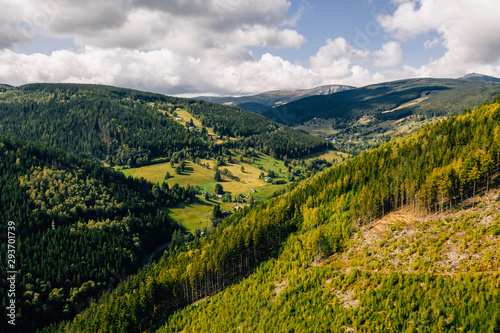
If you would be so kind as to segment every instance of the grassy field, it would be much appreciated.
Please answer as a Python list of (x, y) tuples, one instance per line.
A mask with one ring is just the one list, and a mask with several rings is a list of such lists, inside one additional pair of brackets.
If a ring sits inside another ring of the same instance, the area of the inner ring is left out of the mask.
[[(255, 158), (255, 164), (241, 162), (220, 166), (219, 170), (228, 169), (235, 176), (240, 178), (239, 182), (223, 175), (220, 183), (225, 191), (231, 194), (233, 198), (241, 194), (247, 196), (251, 195), (256, 200), (265, 200), (276, 191), (286, 188), (286, 184), (275, 185), (258, 178), (261, 172), (268, 173), (259, 169), (258, 165), (270, 163), (270, 169), (277, 171), (281, 168), (284, 172), (285, 168), (282, 161), (278, 161), (267, 156), (260, 158)], [(171, 167), (170, 163), (163, 163), (141, 167), (121, 170), (125, 175), (148, 180), (155, 183), (160, 183), (166, 181), (171, 187), (176, 183), (184, 187), (188, 185), (199, 186), (203, 190), (213, 194), (216, 183), (214, 179), (215, 171), (187, 161), (185, 171), (180, 175), (175, 173), (175, 168)], [(220, 204), (222, 210), (233, 210), (234, 203), (224, 203), (220, 200), (211, 199), (208, 202), (198, 194), (198, 202), (190, 204), (183, 203), (168, 210), (171, 217), (184, 226), (187, 230), (192, 232), (208, 225), (215, 204)], [(212, 167), (213, 161), (203, 159), (200, 163), (207, 163)], [(172, 177), (167, 180), (163, 179), (168, 171)], [(286, 173), (282, 172), (281, 176), (286, 177)], [(245, 171), (241, 171), (242, 165)]]
[(234, 203), (223, 203), (217, 200), (211, 200), (207, 201), (200, 195), (197, 196), (198, 201), (195, 203), (182, 203), (175, 207), (169, 208), (167, 210), (169, 216), (180, 224), (189, 232), (194, 232), (207, 226), (209, 221), (212, 216), (213, 208), (216, 204), (220, 205), (222, 211), (233, 210)]
[[(287, 188), (288, 184), (275, 184), (269, 183), (258, 177), (262, 173), (267, 174), (268, 168), (278, 174), (278, 179), (287, 179), (286, 168), (283, 161), (278, 160), (266, 155), (261, 154), (257, 157), (253, 157), (254, 163), (239, 162), (231, 163), (219, 167), (219, 170), (227, 169), (240, 180), (234, 180), (222, 174), (220, 183), (223, 187), (224, 191), (230, 193), (233, 199), (241, 194), (259, 201), (267, 199), (275, 192)], [(180, 186), (186, 187), (188, 184), (192, 186), (199, 186), (201, 191), (213, 192), (217, 183), (214, 179), (215, 172), (212, 168), (214, 160), (200, 160), (201, 164), (208, 164), (210, 169), (186, 160), (185, 171), (181, 174), (176, 174), (175, 170), (176, 164), (173, 168), (169, 163), (163, 163), (141, 167), (121, 170), (125, 175), (148, 180), (155, 183), (167, 182), (171, 188), (176, 183)], [(234, 210), (234, 206), (245, 204), (231, 203), (223, 203), (222, 200), (211, 199), (207, 202), (201, 195), (197, 195), (197, 203), (182, 203), (175, 207), (168, 208), (168, 212), (171, 217), (191, 232), (206, 227), (212, 215), (214, 204), (220, 204), (223, 211)], [(348, 155), (339, 152), (330, 151), (322, 153), (312, 154), (300, 159), (306, 161), (319, 158), (331, 162), (335, 159), (339, 160)], [(240, 151), (233, 151), (233, 158), (240, 155)], [(171, 177), (165, 181), (165, 176), (168, 171)], [(245, 157), (244, 159), (250, 160), (253, 158)], [(244, 171), (240, 170), (243, 165)]]
[(329, 151), (311, 154), (300, 158), (300, 160), (304, 160), (306, 161), (314, 159), (324, 159), (331, 163), (334, 159), (339, 162), (343, 159), (341, 158), (346, 158), (350, 156), (351, 155), (342, 152), (330, 150), (327, 150)]
[[(175, 119), (179, 118), (178, 122), (184, 126), (192, 119), (195, 126), (198, 131), (202, 128), (202, 124), (201, 121), (196, 118), (190, 113), (187, 111), (183, 109), (178, 109), (180, 110), (176, 110), (171, 114)], [(207, 129), (209, 136), (210, 136), (214, 139), (216, 144), (219, 144), (223, 142), (220, 138), (216, 138), (216, 134), (214, 132), (213, 127), (204, 127)], [(235, 140), (237, 139), (231, 137), (230, 140)]]
[(180, 118), (183, 120), (179, 121), (179, 122), (184, 125), (192, 119), (195, 126), (196, 127), (202, 127), (201, 121), (194, 117), (188, 112), (182, 109), (181, 109), (173, 112), (173, 116), (176, 118)]
[(186, 166), (185, 171), (181, 174), (176, 174), (175, 169), (171, 167), (170, 163), (162, 163), (141, 167), (121, 170), (125, 175), (137, 178), (143, 178), (155, 183), (160, 183), (164, 182), (166, 173), (169, 172), (171, 177), (167, 181), (170, 186), (176, 183), (184, 187), (188, 184), (193, 185), (203, 185), (212, 182), (215, 184), (214, 178), (215, 172), (191, 162), (186, 162)]
[[(244, 157), (244, 160), (254, 161), (252, 163), (240, 162), (238, 157), (242, 153), (238, 150), (233, 150), (231, 157), (238, 161), (219, 167), (220, 172), (225, 169), (230, 171), (232, 175), (240, 179), (235, 180), (223, 175), (220, 182), (225, 192), (230, 193), (233, 199), (241, 194), (248, 198), (251, 196), (254, 200), (262, 201), (268, 198), (277, 191), (287, 188), (288, 184), (272, 184), (259, 177), (263, 172), (266, 176), (269, 170), (275, 171), (278, 179), (286, 179), (287, 171), (284, 162), (263, 154), (251, 157)], [(143, 178), (154, 183), (167, 182), (171, 188), (175, 183), (185, 188), (188, 184), (192, 186), (199, 186), (200, 190), (213, 193), (217, 183), (214, 179), (215, 173), (213, 160), (201, 160), (200, 164), (207, 164), (208, 168), (186, 160), (185, 171), (180, 174), (175, 173), (176, 164), (173, 168), (169, 163), (162, 163), (141, 167), (121, 170), (125, 175), (137, 178)], [(229, 203), (224, 203), (220, 200), (211, 199), (207, 202), (199, 193), (196, 203), (183, 203), (168, 209), (169, 216), (185, 227), (188, 231), (192, 232), (207, 226), (212, 215), (214, 204), (220, 204), (223, 211), (234, 210), (234, 206), (243, 204)], [(201, 128), (201, 122), (183, 109), (174, 110), (170, 115), (176, 118), (180, 118), (179, 123), (184, 125), (192, 119), (196, 128)], [(316, 158), (325, 159), (329, 162), (342, 159), (346, 154), (329, 151), (324, 153), (312, 154), (300, 159), (305, 161)], [(207, 128), (209, 134), (213, 135), (213, 128)], [(164, 179), (168, 171), (170, 178)]]

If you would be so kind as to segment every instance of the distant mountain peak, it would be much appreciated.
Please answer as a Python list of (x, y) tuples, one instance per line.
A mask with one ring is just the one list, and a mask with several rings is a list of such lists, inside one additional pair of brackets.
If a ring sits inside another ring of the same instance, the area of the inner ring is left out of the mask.
[(307, 97), (321, 95), (328, 95), (347, 90), (354, 89), (355, 87), (344, 85), (326, 85), (308, 89), (286, 90), (277, 90), (264, 92), (259, 94), (250, 96), (232, 97), (231, 96), (225, 97), (195, 97), (195, 99), (201, 99), (222, 104), (236, 106), (248, 111), (259, 113), (266, 112), (275, 107), (278, 107), (297, 100)]
[(476, 73), (470, 73), (458, 79), (470, 81), (475, 81), (494, 82), (499, 82), (500, 84), (500, 79), (495, 77), (490, 76)]

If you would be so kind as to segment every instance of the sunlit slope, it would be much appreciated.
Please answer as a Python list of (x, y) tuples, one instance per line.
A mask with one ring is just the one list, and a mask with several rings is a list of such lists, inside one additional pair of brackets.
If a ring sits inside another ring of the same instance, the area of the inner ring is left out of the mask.
[[(429, 245), (412, 244), (424, 257), (415, 256), (416, 264), (394, 268), (389, 265), (373, 266), (352, 262), (344, 266), (335, 256), (349, 255), (351, 247), (364, 235), (365, 229), (389, 213), (407, 209), (418, 215), (443, 214), (463, 204), (479, 205), (475, 197), (495, 185), (500, 159), (500, 105), (498, 100), (423, 129), (408, 137), (399, 138), (327, 170), (288, 193), (233, 216), (218, 227), (216, 231), (189, 244), (176, 244), (176, 251), (130, 280), (59, 330), (76, 331), (119, 331), (132, 332), (156, 327), (162, 331), (287, 331), (383, 331), (444, 330), (485, 331), (497, 329), (500, 308), (499, 277), (496, 271), (481, 270), (481, 265), (444, 275), (425, 262)], [(494, 212), (484, 218), (495, 221), (483, 230), (486, 237), (497, 237), (496, 216)], [(224, 292), (195, 306), (184, 306), (220, 292)], [(452, 219), (443, 223), (460, 228), (460, 221)], [(495, 242), (485, 242), (484, 246), (492, 250)], [(387, 258), (382, 250), (374, 257)], [(481, 222), (474, 218), (470, 228)], [(449, 235), (450, 243), (459, 236)], [(442, 255), (437, 249), (428, 254)], [(369, 253), (376, 249), (366, 248)]]

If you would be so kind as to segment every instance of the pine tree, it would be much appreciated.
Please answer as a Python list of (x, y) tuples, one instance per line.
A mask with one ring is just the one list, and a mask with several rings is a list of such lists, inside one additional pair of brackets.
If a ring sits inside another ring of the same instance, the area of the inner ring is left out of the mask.
[(222, 181), (221, 180), (221, 175), (219, 170), (217, 170), (214, 176), (214, 180), (218, 182)]
[(220, 207), (220, 205), (218, 204), (216, 204), (213, 209), (213, 212), (212, 217), (215, 218), (220, 218), (222, 217), (222, 213)]
[(215, 187), (215, 193), (219, 195), (224, 193), (223, 186), (220, 184), (216, 184)]

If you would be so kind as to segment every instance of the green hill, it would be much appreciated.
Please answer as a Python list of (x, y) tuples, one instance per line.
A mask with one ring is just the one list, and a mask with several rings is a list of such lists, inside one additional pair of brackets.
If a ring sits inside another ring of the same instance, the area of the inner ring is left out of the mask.
[[(417, 218), (409, 225), (393, 223), (394, 229), (379, 229), (381, 237), (372, 241), (381, 219), (403, 210), (409, 210), (419, 217), (435, 214), (451, 214), (462, 205), (483, 206), (476, 196), (496, 187), (500, 162), (500, 99), (495, 101), (420, 130), (412, 135), (395, 139), (325, 171), (287, 193), (233, 215), (211, 233), (192, 242), (173, 242), (171, 253), (131, 278), (69, 322), (46, 331), (91, 332), (139, 332), (151, 330), (174, 332), (252, 331), (257, 332), (288, 331), (361, 331), (457, 331), (496, 332), (500, 326), (500, 302), (498, 264), (498, 193), (494, 193), (487, 210), (423, 222)], [(447, 265), (435, 265), (440, 259)]]
[[(173, 232), (179, 228), (164, 214), (163, 207), (190, 200), (195, 196), (192, 189), (180, 188), (176, 191), (141, 180), (127, 178), (123, 174), (69, 154), (59, 149), (49, 148), (11, 138), (0, 136), (0, 214), (2, 218), (2, 235), (5, 239), (0, 246), (0, 255), (4, 258), (13, 257), (9, 271), (17, 271), (15, 297), (17, 304), (17, 315), (16, 326), (19, 332), (31, 332), (47, 324), (72, 317), (109, 288), (113, 288), (142, 265), (144, 255), (158, 245), (169, 241)], [(0, 293), (2, 300), (2, 316), (6, 319), (6, 307), (10, 299), (8, 295), (9, 285), (5, 278), (0, 283)], [(7, 325), (4, 319), (2, 326)]]
[[(23, 86), (0, 90), (0, 134), (16, 137), (49, 146), (61, 148), (75, 154), (104, 161), (111, 165), (121, 165), (138, 166), (148, 164), (156, 158), (171, 158), (172, 154), (182, 151), (195, 158), (213, 158), (219, 155), (222, 148), (241, 147), (247, 146), (258, 147), (266, 154), (275, 155), (280, 158), (284, 156), (295, 157), (326, 149), (324, 140), (316, 138), (273, 122), (260, 115), (233, 107), (223, 106), (208, 102), (184, 99), (108, 86), (68, 84), (31, 84)], [(187, 110), (193, 117), (201, 121), (202, 126), (183, 126), (176, 119), (175, 114), (176, 110)], [(217, 135), (238, 138), (232, 142), (217, 142)], [(215, 136), (209, 136), (206, 126), (214, 127)], [(294, 141), (293, 145), (286, 142), (291, 139)]]
[(373, 116), (380, 120), (397, 119), (403, 118), (409, 115), (424, 115), (428, 116), (447, 115), (456, 112), (460, 112), (467, 108), (478, 106), (486, 100), (490, 100), (500, 94), (500, 85), (494, 82), (476, 81), (457, 79), (441, 79), (423, 78), (421, 79), (410, 79), (372, 85), (340, 92), (332, 95), (307, 97), (275, 108), (262, 114), (271, 119), (289, 125), (300, 124), (316, 117), (324, 119), (335, 118), (351, 120), (357, 120), (364, 116)]

